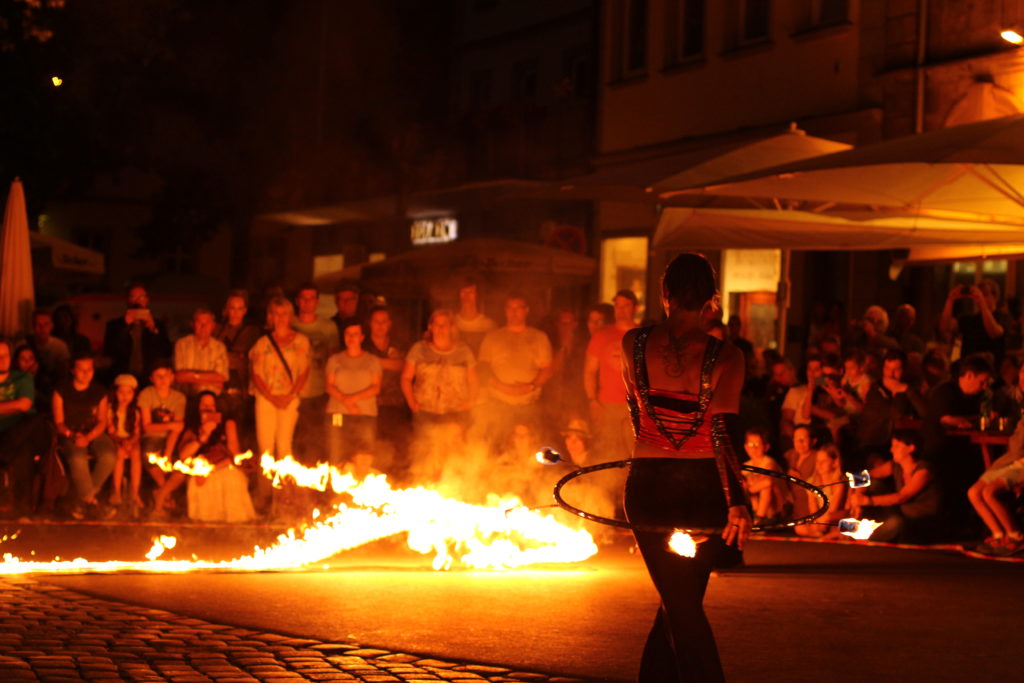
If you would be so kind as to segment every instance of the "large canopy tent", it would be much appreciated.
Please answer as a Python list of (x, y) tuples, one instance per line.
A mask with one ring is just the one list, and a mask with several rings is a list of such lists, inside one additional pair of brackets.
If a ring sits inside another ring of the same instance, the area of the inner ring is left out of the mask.
[[(660, 217), (653, 244), (657, 248), (721, 249), (726, 248), (780, 248), (788, 255), (788, 250), (907, 250), (902, 261), (929, 263), (1024, 254), (1024, 176), (1024, 116), (1020, 114), (886, 141), (731, 178), (716, 184), (670, 191), (660, 197), (667, 205)], [(751, 208), (716, 209), (725, 199)], [(780, 312), (780, 335), (785, 333), (785, 297)], [(788, 289), (785, 268), (781, 290)]]

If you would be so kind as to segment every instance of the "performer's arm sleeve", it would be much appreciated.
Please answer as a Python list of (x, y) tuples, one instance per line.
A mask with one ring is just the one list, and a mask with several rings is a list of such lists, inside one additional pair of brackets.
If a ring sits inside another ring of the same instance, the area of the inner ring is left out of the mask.
[(728, 506), (744, 505), (749, 506), (749, 498), (740, 473), (740, 465), (737, 454), (742, 447), (743, 437), (743, 432), (738, 415), (733, 413), (717, 413), (712, 416), (712, 435), (716, 458), (725, 495)]

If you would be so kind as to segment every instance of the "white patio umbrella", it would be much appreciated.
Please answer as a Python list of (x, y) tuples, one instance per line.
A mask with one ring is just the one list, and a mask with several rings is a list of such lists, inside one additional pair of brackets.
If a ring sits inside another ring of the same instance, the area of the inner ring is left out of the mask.
[(671, 192), (662, 196), (666, 201), (692, 205), (692, 195), (739, 197), (756, 207), (798, 209), (841, 215), (862, 210), (876, 216), (907, 215), (1024, 227), (1024, 125), (1024, 113), (895, 139), (730, 178), (715, 184)]
[(850, 149), (851, 145), (809, 135), (792, 124), (788, 131), (770, 137), (732, 141), (726, 144), (685, 151), (636, 162), (603, 167), (591, 174), (555, 183), (545, 189), (529, 190), (525, 194), (551, 198), (650, 203), (657, 203), (665, 193), (720, 182), (724, 179), (800, 160)]
[(30, 321), (31, 312), (34, 307), (34, 291), (28, 221), (23, 188), (20, 179), (16, 178), (11, 185), (5, 211), (0, 240), (0, 335), (10, 337), (27, 331)]

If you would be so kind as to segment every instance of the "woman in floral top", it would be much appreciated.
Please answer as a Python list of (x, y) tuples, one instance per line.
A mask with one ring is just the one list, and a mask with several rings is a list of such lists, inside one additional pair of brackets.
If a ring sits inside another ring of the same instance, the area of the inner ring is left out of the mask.
[(294, 309), (290, 301), (282, 297), (275, 297), (268, 303), (267, 316), (269, 332), (260, 337), (249, 351), (250, 375), (252, 382), (252, 392), (255, 396), (255, 410), (257, 441), (260, 452), (272, 454), (279, 458), (292, 453), (292, 439), (298, 415), (299, 394), (308, 376), (311, 350), (309, 339), (291, 328)]

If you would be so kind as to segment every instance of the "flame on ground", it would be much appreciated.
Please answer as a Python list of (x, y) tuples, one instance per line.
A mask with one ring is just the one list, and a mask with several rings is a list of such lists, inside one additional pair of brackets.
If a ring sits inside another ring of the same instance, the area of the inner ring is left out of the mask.
[[(289, 480), (300, 486), (335, 493), (336, 501), (327, 511), (314, 510), (310, 522), (281, 534), (272, 545), (265, 548), (257, 546), (250, 555), (224, 561), (159, 559), (167, 549), (175, 548), (177, 538), (165, 535), (156, 539), (144, 562), (111, 561), (93, 562), (80, 558), (68, 561), (25, 561), (7, 553), (0, 564), (0, 574), (139, 571), (160, 573), (205, 570), (265, 571), (302, 568), (369, 542), (404, 533), (410, 548), (424, 554), (433, 554), (432, 567), (443, 570), (458, 566), (497, 569), (522, 567), (530, 564), (575, 562), (585, 560), (597, 552), (597, 547), (587, 530), (567, 528), (553, 517), (520, 506), (518, 498), (490, 495), (486, 505), (475, 505), (448, 498), (434, 490), (422, 487), (393, 489), (384, 475), (369, 475), (363, 481), (326, 464), (307, 468), (290, 456), (277, 460), (266, 454), (260, 460), (263, 471), (279, 489)], [(201, 466), (202, 457), (182, 466), (196, 472), (195, 476), (208, 476), (210, 472)], [(161, 467), (160, 455), (149, 460)]]
[(840, 532), (857, 540), (868, 540), (875, 530), (883, 524), (874, 520), (847, 518), (841, 520), (838, 524)]

